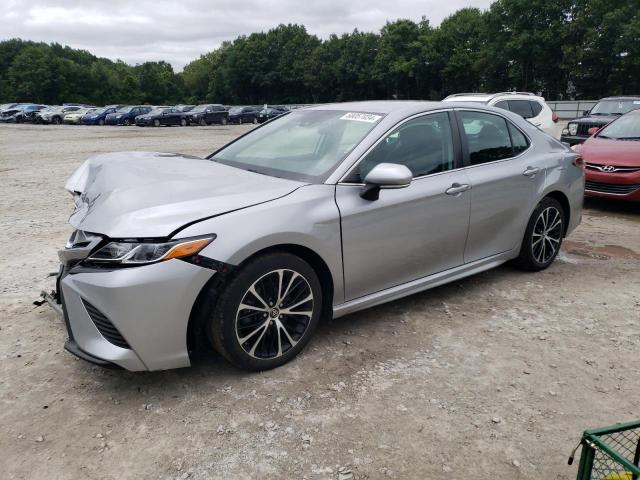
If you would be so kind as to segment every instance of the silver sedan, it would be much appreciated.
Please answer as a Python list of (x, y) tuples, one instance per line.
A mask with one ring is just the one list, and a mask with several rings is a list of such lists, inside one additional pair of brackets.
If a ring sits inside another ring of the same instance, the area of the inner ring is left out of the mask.
[(130, 370), (157, 370), (189, 366), (194, 355), (216, 351), (238, 367), (249, 370), (271, 369), (292, 359), (307, 345), (320, 319), (341, 316), (487, 270), (510, 260), (529, 272), (544, 269), (554, 261), (563, 240), (580, 222), (584, 183), (583, 165), (580, 156), (513, 113), (477, 104), (381, 101), (335, 104), (291, 111), (235, 140), (205, 159), (175, 154), (131, 152), (100, 155), (87, 160), (66, 183), (77, 205), (69, 221), (76, 230), (60, 254), (62, 263), (55, 292), (45, 298), (64, 315), (68, 336), (65, 349), (93, 363), (118, 365)]

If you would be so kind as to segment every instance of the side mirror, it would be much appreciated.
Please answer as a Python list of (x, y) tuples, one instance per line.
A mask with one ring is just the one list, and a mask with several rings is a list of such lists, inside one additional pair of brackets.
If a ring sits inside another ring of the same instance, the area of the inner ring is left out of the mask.
[(379, 199), (379, 193), (381, 189), (391, 189), (404, 188), (409, 186), (412, 180), (412, 173), (405, 165), (389, 163), (380, 163), (373, 168), (366, 176), (364, 180), (365, 184), (360, 194), (361, 198), (372, 201)]
[(584, 110), (583, 112), (583, 116), (587, 116), (589, 115), (591, 110)]
[(588, 129), (588, 134), (591, 136), (595, 135), (600, 129), (599, 127), (592, 127)]

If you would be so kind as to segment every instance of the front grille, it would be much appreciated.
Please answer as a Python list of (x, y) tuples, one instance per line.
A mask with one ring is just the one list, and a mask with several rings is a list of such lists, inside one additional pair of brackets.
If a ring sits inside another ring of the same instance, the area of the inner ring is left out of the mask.
[(594, 127), (599, 128), (604, 125), (603, 124), (595, 123), (580, 123), (579, 122), (578, 127), (577, 135), (584, 136), (589, 136), (588, 130)]
[(115, 345), (122, 348), (130, 349), (129, 345), (117, 329), (102, 312), (85, 300), (83, 299), (82, 301), (89, 316), (99, 331), (106, 340)]
[(621, 184), (613, 184), (596, 182), (590, 181), (586, 181), (585, 185), (585, 189), (596, 192), (615, 194), (621, 195), (628, 194), (640, 189), (640, 185), (636, 184), (629, 185)]
[(610, 165), (606, 165), (586, 163), (585, 168), (606, 173), (631, 173), (635, 172), (640, 171), (640, 167), (629, 167)]

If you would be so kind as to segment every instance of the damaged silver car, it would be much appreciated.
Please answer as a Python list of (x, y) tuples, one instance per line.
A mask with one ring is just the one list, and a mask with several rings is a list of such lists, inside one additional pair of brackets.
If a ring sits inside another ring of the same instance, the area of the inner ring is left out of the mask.
[(486, 270), (511, 260), (526, 270), (543, 270), (554, 261), (563, 239), (580, 223), (584, 183), (583, 165), (580, 156), (509, 111), (474, 104), (384, 101), (335, 104), (291, 111), (249, 132), (205, 158), (165, 153), (126, 152), (98, 155), (84, 162), (65, 186), (74, 195), (76, 207), (69, 220), (75, 231), (59, 255), (62, 263), (55, 291), (45, 298), (64, 315), (68, 336), (65, 349), (93, 363), (120, 366), (130, 370), (158, 370), (189, 366), (194, 355), (217, 352), (238, 367), (249, 370), (271, 369), (292, 359), (306, 346), (321, 318), (338, 317)]

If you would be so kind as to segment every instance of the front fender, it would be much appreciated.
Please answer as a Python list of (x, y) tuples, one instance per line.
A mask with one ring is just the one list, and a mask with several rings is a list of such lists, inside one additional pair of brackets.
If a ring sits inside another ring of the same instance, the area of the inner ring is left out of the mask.
[(305, 186), (284, 197), (225, 214), (193, 224), (176, 234), (174, 238), (183, 238), (216, 233), (216, 239), (199, 254), (203, 256), (233, 265), (238, 265), (260, 251), (281, 245), (292, 245), (304, 247), (311, 250), (323, 260), (331, 273), (334, 286), (334, 303), (341, 303), (344, 299), (340, 226), (340, 216), (335, 200), (335, 186), (323, 184)]

